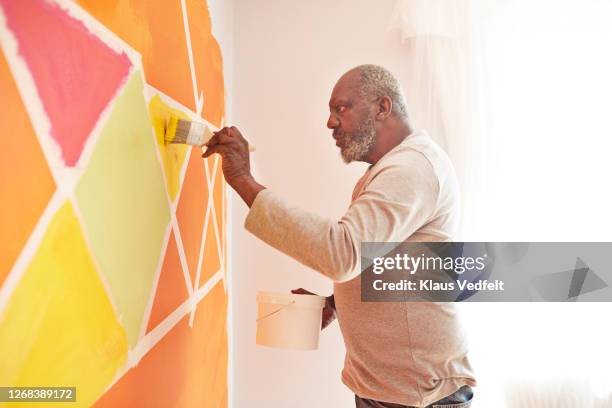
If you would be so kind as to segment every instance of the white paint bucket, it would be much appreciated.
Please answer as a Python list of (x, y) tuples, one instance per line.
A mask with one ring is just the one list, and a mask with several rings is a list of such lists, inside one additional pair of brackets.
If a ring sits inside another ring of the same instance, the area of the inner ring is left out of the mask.
[(257, 293), (258, 310), (256, 340), (257, 345), (279, 348), (301, 350), (314, 350), (318, 348), (319, 334), (321, 330), (322, 309), (325, 305), (325, 297), (314, 295), (308, 295), (280, 293), (261, 292)]

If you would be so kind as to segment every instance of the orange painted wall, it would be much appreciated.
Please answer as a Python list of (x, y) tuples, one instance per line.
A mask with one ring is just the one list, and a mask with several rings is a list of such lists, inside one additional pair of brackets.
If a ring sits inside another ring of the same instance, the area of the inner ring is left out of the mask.
[[(205, 122), (213, 129), (224, 124), (225, 100), (222, 50), (212, 33), (212, 21), (205, 1), (182, 0), (104, 0), (0, 0), (0, 126), (5, 136), (0, 161), (0, 386), (77, 386), (77, 402), (52, 406), (226, 407), (228, 398), (228, 295), (225, 284), (227, 204), (220, 158), (202, 159), (200, 148), (169, 146), (160, 141), (159, 121), (170, 113)], [(77, 143), (67, 154), (71, 141), (57, 132), (57, 122), (70, 125), (70, 118), (79, 118), (79, 99), (70, 96), (83, 94), (100, 107)], [(91, 62), (85, 76), (92, 90), (74, 81), (84, 59)], [(58, 27), (62, 35), (39, 35), (43, 27)], [(57, 70), (52, 80), (39, 73), (52, 64)], [(113, 68), (113, 79), (95, 81), (109, 73)], [(0, 407), (29, 405), (1, 403)], [(27, 49), (39, 50), (33, 58)]]

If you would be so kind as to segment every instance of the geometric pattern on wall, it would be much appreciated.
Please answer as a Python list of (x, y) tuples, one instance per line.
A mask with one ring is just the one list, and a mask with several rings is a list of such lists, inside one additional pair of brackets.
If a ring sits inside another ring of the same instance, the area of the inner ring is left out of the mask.
[[(56, 188), (53, 178), (14, 81), (11, 75), (5, 57), (0, 54), (0, 125), (1, 134), (10, 136), (4, 137), (0, 151), (0, 183), (1, 187), (0, 214), (0, 247), (2, 255), (0, 259), (0, 286), (1, 286), (31, 233)], [(36, 180), (36, 185), (32, 185), (32, 180)]]
[(226, 316), (218, 311), (226, 310), (226, 300), (222, 285), (216, 285), (204, 299), (195, 316), (193, 330), (189, 325), (188, 318), (184, 317), (158, 344), (156, 348), (143, 357), (139, 364), (120, 379), (111, 390), (98, 401), (96, 407), (142, 406), (147, 407), (217, 407), (226, 406), (227, 395), (222, 391), (227, 372), (214, 370), (213, 367), (225, 367), (220, 360), (227, 354), (227, 343), (223, 333)]
[[(75, 165), (90, 134), (100, 115), (124, 80), (130, 67), (130, 63), (125, 53), (117, 53), (106, 45), (97, 37), (90, 35), (83, 23), (72, 18), (55, 4), (30, 0), (17, 1), (11, 0), (2, 0), (8, 27), (17, 39), (19, 54), (26, 63), (41, 101), (51, 125), (50, 134), (60, 147), (65, 163), (71, 166)], [(78, 50), (68, 54), (65, 49)]]
[(77, 403), (68, 406), (227, 406), (228, 335), (226, 278), (227, 254), (227, 203), (220, 156), (200, 159), (201, 149), (163, 143), (163, 121), (171, 114), (207, 123), (213, 129), (224, 124), (224, 88), (221, 49), (212, 34), (207, 2), (192, 0), (119, 0), (108, 2), (89, 0), (0, 0), (0, 103), (3, 134), (11, 135), (0, 153), (1, 194), (0, 283), (0, 386), (77, 386)]

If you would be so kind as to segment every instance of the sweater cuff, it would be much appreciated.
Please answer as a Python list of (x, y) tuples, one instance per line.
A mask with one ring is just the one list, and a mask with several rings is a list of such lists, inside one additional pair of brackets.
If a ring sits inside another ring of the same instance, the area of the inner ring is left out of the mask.
[(262, 229), (265, 217), (265, 209), (270, 205), (266, 204), (273, 200), (274, 193), (267, 188), (258, 193), (253, 202), (248, 213), (244, 223), (245, 229), (258, 237), (258, 232)]

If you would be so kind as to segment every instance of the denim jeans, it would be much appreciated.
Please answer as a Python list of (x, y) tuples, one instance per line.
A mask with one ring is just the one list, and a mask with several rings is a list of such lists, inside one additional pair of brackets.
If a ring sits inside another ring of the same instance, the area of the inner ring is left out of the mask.
[[(471, 387), (467, 385), (464, 385), (454, 393), (424, 408), (466, 408), (470, 407), (473, 396), (473, 392)], [(356, 408), (418, 408), (399, 404), (376, 401), (362, 398), (356, 395), (355, 398)]]

